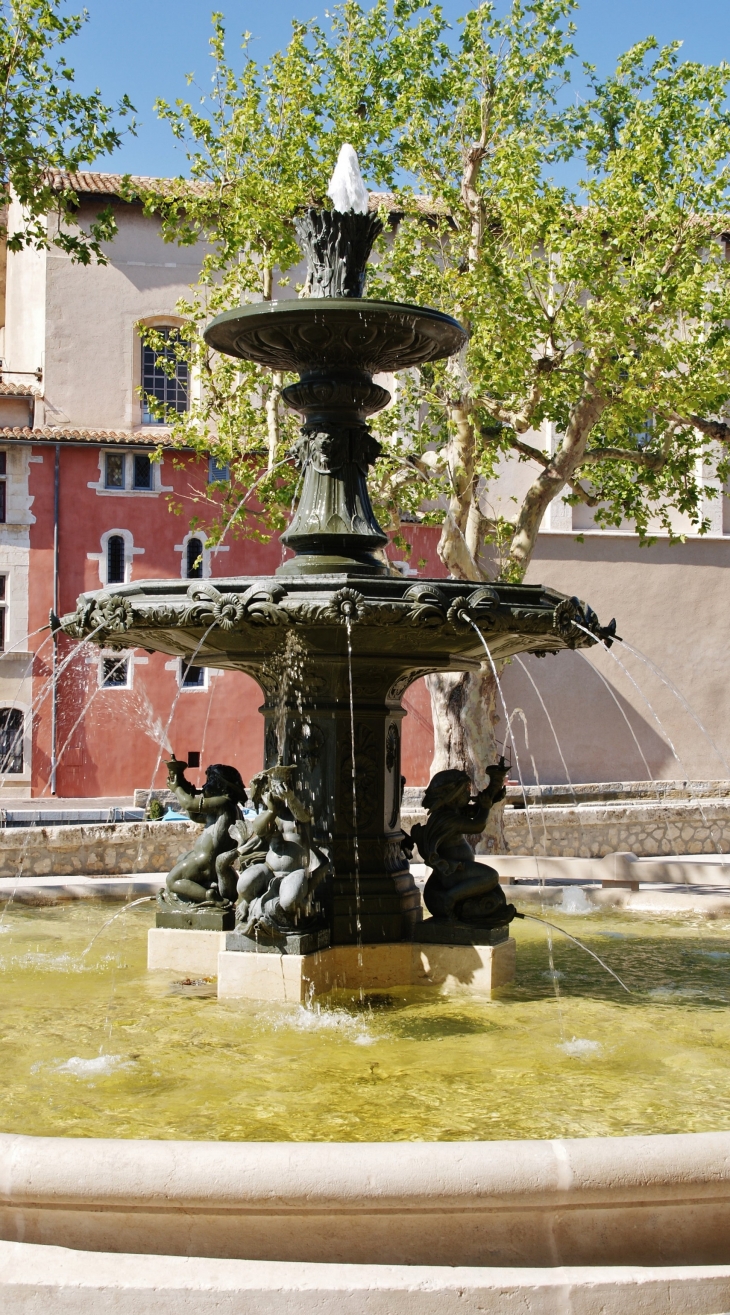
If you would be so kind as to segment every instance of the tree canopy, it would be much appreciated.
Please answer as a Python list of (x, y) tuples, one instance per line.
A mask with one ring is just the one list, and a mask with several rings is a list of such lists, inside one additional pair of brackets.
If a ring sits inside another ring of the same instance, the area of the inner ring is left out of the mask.
[[(452, 575), (480, 580), (496, 569), (506, 579), (524, 578), (545, 512), (556, 496), (587, 503), (603, 526), (630, 523), (646, 541), (657, 526), (674, 535), (677, 511), (705, 532), (699, 465), (711, 463), (718, 489), (726, 477), (727, 407), (730, 396), (730, 262), (726, 259), (730, 134), (727, 100), (730, 68), (682, 61), (678, 42), (661, 50), (651, 38), (628, 51), (606, 79), (577, 61), (571, 0), (513, 0), (504, 15), (489, 1), (471, 10), (453, 32), (432, 0), (378, 0), (369, 11), (348, 0), (331, 15), (330, 27), (295, 23), (289, 47), (259, 68), (245, 38), (238, 72), (227, 60), (223, 18), (214, 15), (212, 88), (201, 104), (158, 105), (177, 137), (187, 144), (191, 176), (144, 198), (171, 241), (208, 243), (200, 281), (180, 310), (186, 322), (177, 350), (191, 357), (201, 391), (187, 416), (168, 416), (182, 442), (213, 452), (233, 469), (222, 523), (235, 516), (247, 533), (268, 535), (284, 524), (297, 481), (285, 457), (296, 423), (279, 412), (280, 377), (210, 354), (200, 335), (209, 317), (243, 300), (274, 296), (299, 259), (291, 219), (303, 204), (326, 203), (326, 185), (342, 141), (351, 141), (390, 221), (369, 277), (368, 293), (435, 306), (465, 321), (471, 338), (462, 358), (401, 376), (395, 404), (375, 422), (386, 447), (372, 482), (380, 516), (398, 534), (402, 515), (442, 525), (439, 552)], [(491, 514), (489, 491), (502, 462), (527, 462), (535, 475), (513, 517)], [(255, 480), (264, 513), (252, 518), (243, 496)], [(568, 95), (570, 77), (579, 79), (580, 97)]]
[[(119, 121), (130, 117), (134, 109), (126, 95), (114, 111), (104, 103), (98, 89), (85, 96), (74, 87), (74, 73), (58, 50), (80, 31), (88, 15), (66, 13), (64, 0), (0, 0), (0, 183), (12, 191), (23, 209), (21, 221), (6, 235), (9, 250), (56, 245), (82, 263), (105, 259), (101, 244), (116, 232), (111, 207), (105, 207), (86, 230), (74, 222), (79, 199), (68, 176), (94, 162), (98, 157), (112, 152), (120, 143), (122, 132)], [(49, 234), (48, 215), (55, 216), (56, 222)]]

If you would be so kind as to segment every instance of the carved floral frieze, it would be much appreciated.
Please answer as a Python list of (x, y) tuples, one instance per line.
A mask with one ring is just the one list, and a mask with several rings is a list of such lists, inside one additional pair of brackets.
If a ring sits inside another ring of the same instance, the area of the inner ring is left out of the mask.
[(196, 581), (183, 598), (152, 605), (144, 596), (101, 593), (94, 599), (80, 598), (75, 612), (62, 620), (65, 633), (75, 638), (92, 638), (99, 644), (122, 641), (128, 632), (155, 629), (219, 630), (225, 633), (263, 627), (330, 626), (404, 627), (464, 634), (476, 626), (485, 637), (509, 631), (540, 637), (554, 636), (560, 647), (584, 646), (588, 638), (586, 631), (610, 644), (616, 628), (600, 626), (595, 613), (576, 598), (563, 598), (554, 606), (521, 607), (502, 602), (497, 588), (487, 586), (461, 592), (457, 595), (433, 583), (412, 585), (399, 597), (367, 597), (361, 591), (348, 586), (327, 594), (314, 588), (308, 596), (276, 581), (262, 581), (239, 593)]

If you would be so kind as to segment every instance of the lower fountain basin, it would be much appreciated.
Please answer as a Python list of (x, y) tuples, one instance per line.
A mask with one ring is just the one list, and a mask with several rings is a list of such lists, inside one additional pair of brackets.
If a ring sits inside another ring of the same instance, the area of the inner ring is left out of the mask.
[(48, 907), (9, 906), (2, 922), (4, 1077), (0, 1108), (0, 1287), (10, 1310), (71, 1300), (80, 1315), (111, 1299), (120, 1315), (178, 1315), (186, 1300), (207, 1315), (231, 1302), (293, 1315), (311, 1310), (418, 1315), (509, 1311), (514, 1303), (532, 1315), (594, 1315), (710, 1315), (730, 1305), (730, 1131), (730, 1082), (730, 924), (725, 920), (594, 914), (559, 917), (620, 971), (634, 991), (629, 998), (569, 944), (554, 946), (563, 1033), (542, 929), (519, 924), (518, 980), (493, 1000), (412, 992), (338, 995), (318, 1009), (244, 1007), (215, 1000), (214, 983), (143, 972), (149, 905), (130, 910), (82, 953), (118, 905), (87, 900)]
[[(604, 910), (569, 915), (553, 905), (547, 914), (603, 957), (633, 991), (627, 996), (599, 964), (553, 933), (553, 978), (545, 929), (534, 923), (514, 922), (509, 929), (517, 941), (517, 978), (491, 1001), (471, 992), (468, 977), (442, 992), (437, 987), (335, 992), (311, 1008), (180, 996), (179, 983), (212, 973), (146, 971), (147, 930), (154, 920), (154, 900), (121, 913), (119, 904), (98, 898), (45, 906), (11, 904), (4, 913), (0, 952), (3, 987), (3, 1086), (0, 1095), (0, 1131), (33, 1135), (255, 1141), (377, 1142), (418, 1139), (437, 1142), (703, 1132), (730, 1126), (730, 924), (728, 920)], [(527, 912), (541, 911), (511, 886), (510, 897)]]

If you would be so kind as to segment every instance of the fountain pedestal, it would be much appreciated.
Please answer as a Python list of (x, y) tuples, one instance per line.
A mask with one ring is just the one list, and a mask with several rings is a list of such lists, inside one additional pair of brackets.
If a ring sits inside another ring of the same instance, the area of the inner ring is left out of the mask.
[(419, 987), (448, 992), (463, 990), (489, 995), (495, 989), (512, 981), (515, 974), (516, 949), (514, 938), (508, 937), (496, 945), (452, 945), (399, 942), (382, 945), (338, 945), (318, 953), (306, 955), (260, 955), (223, 950), (218, 956), (218, 999), (244, 999), (306, 1004), (314, 997), (336, 991), (372, 991)]
[(515, 973), (515, 941), (504, 931), (502, 940), (481, 944), (441, 944), (417, 939), (386, 944), (340, 945), (301, 955), (262, 951), (246, 952), (225, 948), (231, 933), (151, 928), (148, 933), (148, 969), (199, 977), (218, 977), (218, 995), (222, 999), (276, 1000), (303, 1003), (334, 990), (383, 990), (413, 986), (450, 991), (465, 989), (485, 994), (512, 981)]

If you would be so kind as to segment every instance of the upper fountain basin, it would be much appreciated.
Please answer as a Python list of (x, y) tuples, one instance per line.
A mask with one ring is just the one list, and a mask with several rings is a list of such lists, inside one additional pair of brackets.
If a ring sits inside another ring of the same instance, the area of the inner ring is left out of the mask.
[(241, 306), (216, 317), (203, 334), (208, 345), (224, 354), (250, 360), (273, 369), (290, 371), (305, 375), (325, 370), (353, 370), (370, 374), (407, 368), (449, 356), (459, 351), (467, 340), (467, 331), (453, 318), (440, 312), (403, 303), (339, 297), (282, 300)]
[(348, 619), (356, 658), (420, 673), (449, 669), (467, 669), (485, 657), (477, 626), (496, 662), (521, 652), (545, 653), (588, 646), (595, 640), (612, 638), (611, 627), (601, 628), (593, 611), (579, 600), (538, 585), (494, 584), (479, 586), (453, 580), (325, 575), (321, 576), (233, 578), (212, 581), (148, 580), (81, 595), (75, 612), (62, 618), (63, 631), (74, 638), (92, 638), (99, 646), (138, 647), (193, 659), (197, 665), (253, 671), (279, 649), (287, 632), (294, 629), (312, 656), (342, 658), (346, 653)]

